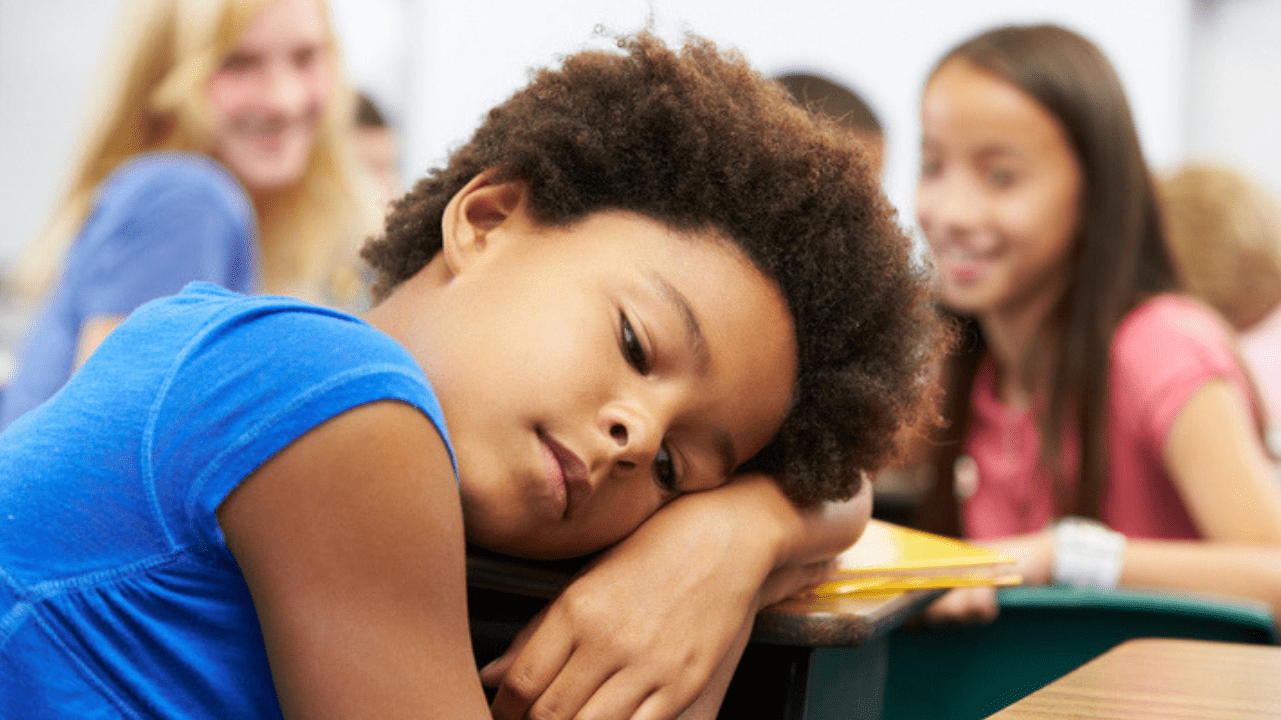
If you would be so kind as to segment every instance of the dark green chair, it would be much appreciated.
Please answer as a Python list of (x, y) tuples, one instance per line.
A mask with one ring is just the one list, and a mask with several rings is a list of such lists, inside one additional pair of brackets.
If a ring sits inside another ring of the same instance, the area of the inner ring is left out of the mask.
[(1001, 611), (998, 620), (986, 625), (901, 628), (890, 634), (883, 720), (977, 720), (990, 715), (1074, 669), (1125, 640), (1140, 637), (1185, 638), (1274, 645), (1278, 642), (1277, 628), (1269, 608), (1263, 603), (1188, 595), (1119, 590), (1109, 591), (1052, 586), (1006, 588), (999, 592)]

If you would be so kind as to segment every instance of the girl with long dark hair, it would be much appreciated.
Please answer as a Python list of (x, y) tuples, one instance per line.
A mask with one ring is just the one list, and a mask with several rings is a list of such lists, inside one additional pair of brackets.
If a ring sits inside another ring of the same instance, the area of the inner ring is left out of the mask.
[[(1258, 404), (1234, 353), (1230, 330), (1210, 309), (1182, 294), (1166, 247), (1154, 188), (1120, 82), (1105, 56), (1089, 40), (1057, 26), (1005, 27), (981, 34), (948, 52), (930, 75), (922, 99), (923, 161), (917, 196), (918, 216), (939, 270), (940, 301), (964, 323), (963, 338), (950, 366), (947, 436), (937, 445), (933, 486), (923, 504), (921, 523), (931, 529), (993, 542), (1016, 556), (1026, 580), (1106, 586), (1124, 585), (1226, 593), (1263, 599), (1281, 609), (1281, 489), (1260, 439)], [(953, 592), (932, 609), (937, 617), (982, 618), (996, 614), (995, 593), (984, 589)]]

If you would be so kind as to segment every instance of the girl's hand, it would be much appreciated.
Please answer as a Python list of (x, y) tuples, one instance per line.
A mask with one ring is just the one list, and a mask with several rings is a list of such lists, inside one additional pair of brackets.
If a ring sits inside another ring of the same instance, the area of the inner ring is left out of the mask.
[[(943, 595), (926, 610), (924, 616), (927, 622), (939, 624), (960, 623), (981, 623), (993, 621), (1000, 613), (995, 586), (957, 587)], [(1015, 570), (1023, 576), (1024, 583), (1040, 585), (1047, 584), (1052, 576), (1053, 558), (1053, 529), (1047, 528), (1038, 532), (990, 541), (974, 543), (1008, 554), (1016, 560)]]
[(686, 496), (669, 504), (577, 578), (523, 633), (505, 654), (482, 670), (482, 681), (499, 687), (492, 709), (495, 719), (514, 720), (529, 715), (547, 718), (584, 716), (650, 719), (674, 717), (698, 697), (717, 668), (737, 646), (735, 641), (762, 602), (774, 602), (814, 582), (823, 562), (860, 533), (870, 508), (870, 491), (851, 500), (852, 510), (826, 508), (796, 511), (768, 477), (740, 477), (718, 490)]
[(999, 615), (999, 608), (995, 588), (990, 586), (962, 587), (950, 590), (929, 606), (924, 614), (925, 620), (932, 624), (970, 624), (991, 622)]
[(1051, 582), (1053, 571), (1054, 550), (1053, 527), (1049, 526), (1038, 532), (1004, 538), (997, 540), (982, 541), (974, 543), (1009, 555), (1015, 559), (1015, 571), (1022, 575), (1024, 584), (1035, 585), (1044, 585)]

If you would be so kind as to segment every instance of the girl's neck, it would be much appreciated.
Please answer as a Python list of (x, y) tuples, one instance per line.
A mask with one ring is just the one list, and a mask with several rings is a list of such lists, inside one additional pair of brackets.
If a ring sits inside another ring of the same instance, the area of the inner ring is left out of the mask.
[(1059, 293), (1044, 293), (1016, 307), (998, 309), (979, 315), (978, 321), (989, 352), (996, 366), (996, 395), (1003, 403), (1024, 407), (1029, 406), (1033, 398), (1048, 392), (1052, 379), (1053, 359), (1057, 353), (1060, 337), (1053, 329), (1049, 319), (1059, 298)]
[(265, 215), (270, 215), (272, 210), (277, 207), (284, 197), (284, 191), (274, 191), (246, 190), (257, 217), (261, 219)]

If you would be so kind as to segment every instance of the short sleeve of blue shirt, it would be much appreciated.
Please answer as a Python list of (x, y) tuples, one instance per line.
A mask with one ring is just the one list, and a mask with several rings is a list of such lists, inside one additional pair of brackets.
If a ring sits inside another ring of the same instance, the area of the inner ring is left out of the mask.
[[(362, 322), (337, 312), (278, 297), (234, 303), (235, 317), (212, 322), (181, 353), (147, 417), (143, 433), (143, 471), (151, 475), (150, 485), (168, 516), (164, 519), (176, 545), (203, 547), (230, 560), (216, 517), (216, 508), (239, 483), (265, 461), (323, 421), (374, 399), (397, 399), (419, 408), (435, 425), (448, 444), (440, 408), (419, 367), (400, 344)], [(214, 292), (194, 286), (176, 299)]]

